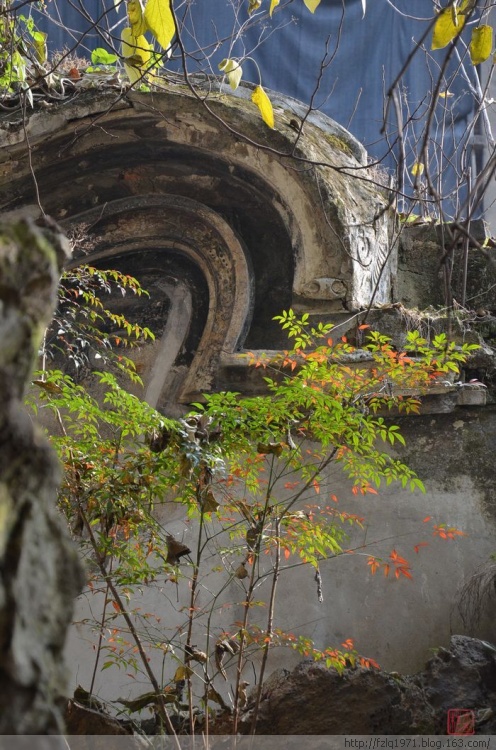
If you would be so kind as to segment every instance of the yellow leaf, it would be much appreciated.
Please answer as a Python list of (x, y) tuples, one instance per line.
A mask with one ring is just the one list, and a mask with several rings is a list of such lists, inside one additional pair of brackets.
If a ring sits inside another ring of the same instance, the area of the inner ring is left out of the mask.
[(171, 0), (147, 0), (145, 8), (145, 20), (148, 27), (158, 42), (164, 50), (168, 49), (176, 32), (174, 20), (172, 13), (170, 4)]
[(136, 37), (133, 36), (131, 28), (127, 27), (122, 30), (121, 36), (122, 42), (121, 47), (125, 70), (132, 85), (142, 78), (143, 74), (146, 70), (146, 66), (152, 56), (152, 46), (144, 36)]
[(445, 47), (462, 31), (465, 21), (465, 15), (461, 14), (458, 10), (454, 10), (451, 6), (440, 12), (434, 26), (431, 49), (440, 49)]
[(121, 38), (122, 42), (121, 47), (122, 56), (125, 58), (130, 58), (135, 52), (135, 43), (136, 39), (133, 37), (131, 28), (127, 27), (122, 30), (121, 34)]
[(482, 25), (473, 29), (469, 50), (470, 50), (470, 55), (473, 65), (477, 65), (488, 59), (491, 54), (493, 43), (493, 30), (491, 26), (487, 25)]
[(256, 104), (260, 111), (263, 120), (270, 128), (274, 128), (274, 115), (272, 105), (270, 100), (263, 88), (260, 86), (256, 86), (251, 97), (252, 101)]
[(233, 70), (235, 64), (234, 60), (228, 58), (224, 58), (218, 65), (219, 70), (227, 74)]
[(477, 0), (462, 0), (458, 11), (460, 14), (467, 15), (476, 8)]
[(419, 162), (415, 162), (412, 167), (411, 170), (411, 174), (414, 176), (419, 176), (423, 174), (425, 168), (423, 163)]
[(231, 59), (224, 59), (219, 63), (218, 67), (227, 77), (230, 85), (233, 90), (236, 90), (238, 87), (242, 77), (242, 68), (239, 63), (235, 60)]
[(135, 37), (132, 33), (130, 27), (123, 29), (121, 36), (122, 40), (122, 56), (126, 59), (132, 59), (133, 63), (139, 66), (145, 66), (150, 60), (152, 56), (152, 46), (144, 36)]
[(242, 69), (240, 65), (236, 65), (238, 66), (231, 71), (227, 75), (231, 88), (235, 91), (238, 87), (242, 77)]
[(260, 8), (261, 4), (261, 0), (249, 0), (248, 13), (248, 15), (250, 15), (259, 8)]
[(179, 666), (176, 670), (173, 681), (178, 682), (186, 679), (192, 675), (194, 671), (190, 668), (185, 666)]
[(46, 62), (47, 58), (47, 47), (46, 40), (48, 35), (44, 32), (36, 31), (33, 38), (33, 43), (35, 50), (36, 56), (38, 60), (42, 64)]
[(320, 4), (321, 0), (304, 0), (304, 3), (306, 6), (310, 11), (310, 12), (314, 13), (319, 4)]
[(271, 0), (271, 2), (269, 12), (270, 17), (272, 17), (273, 12), (276, 6), (277, 7), (279, 4), (280, 0)]
[(144, 34), (147, 29), (146, 22), (144, 16), (144, 12), (141, 0), (128, 0), (127, 7), (127, 12), (130, 26), (134, 37), (139, 37)]

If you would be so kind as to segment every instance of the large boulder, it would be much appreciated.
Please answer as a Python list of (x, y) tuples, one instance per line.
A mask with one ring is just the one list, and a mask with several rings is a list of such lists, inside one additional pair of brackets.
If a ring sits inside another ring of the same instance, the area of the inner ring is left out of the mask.
[[(359, 735), (376, 734), (446, 734), (448, 710), (453, 709), (470, 709), (473, 713), (477, 734), (495, 734), (496, 728), (496, 647), (484, 641), (463, 636), (452, 636), (449, 650), (441, 648), (428, 662), (424, 670), (416, 675), (407, 676), (359, 667), (346, 669), (342, 675), (320, 664), (307, 660), (298, 665), (294, 671), (280, 670), (272, 675), (263, 686), (261, 702), (256, 717), (256, 733), (269, 735), (316, 734), (322, 735), (343, 734)], [(241, 733), (250, 733), (256, 708), (251, 702), (243, 716), (241, 726)]]
[(61, 662), (66, 630), (71, 619), (73, 599), (80, 587), (81, 575), (75, 552), (58, 519), (55, 502), (60, 473), (56, 457), (45, 438), (23, 409), (22, 400), (44, 329), (52, 314), (63, 252), (57, 253), (42, 233), (27, 221), (0, 226), (0, 735), (61, 733), (62, 723), (59, 700), (65, 689), (65, 671)]

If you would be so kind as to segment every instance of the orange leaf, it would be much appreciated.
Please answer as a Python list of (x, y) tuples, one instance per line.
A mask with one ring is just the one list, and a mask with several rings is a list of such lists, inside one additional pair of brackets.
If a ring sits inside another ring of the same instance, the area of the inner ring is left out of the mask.
[(366, 324), (360, 324), (362, 325), (358, 326), (358, 330), (364, 330), (370, 328), (370, 325)]
[(373, 667), (380, 670), (380, 666), (374, 659), (370, 658), (360, 657), (359, 661), (361, 666), (368, 668)]
[(405, 565), (409, 565), (408, 561), (401, 557), (397, 554), (396, 550), (393, 550), (390, 555), (390, 559), (394, 561), (396, 563), (394, 564)]
[(390, 570), (390, 565), (386, 563), (384, 566), (384, 574), (386, 578), (389, 574)]
[(320, 484), (314, 478), (313, 483), (313, 485), (316, 493), (319, 494), (320, 492)]
[(285, 559), (288, 559), (290, 556), (290, 550), (287, 548), (285, 548), (284, 551), (284, 555)]
[(112, 601), (112, 605), (115, 610), (119, 613), (121, 612), (121, 609), (119, 605), (116, 601)]
[(423, 521), (425, 523), (431, 520), (433, 518), (430, 516), (428, 516), (424, 518)]
[(414, 546), (414, 551), (418, 554), (420, 548), (428, 546), (428, 543), (424, 542), (423, 542)]
[(354, 645), (353, 640), (350, 638), (347, 639), (340, 645), (344, 648), (346, 648), (350, 650), (353, 649)]
[(371, 574), (374, 575), (376, 571), (380, 566), (380, 564), (377, 560), (377, 559), (373, 557), (369, 557), (367, 563), (370, 566)]

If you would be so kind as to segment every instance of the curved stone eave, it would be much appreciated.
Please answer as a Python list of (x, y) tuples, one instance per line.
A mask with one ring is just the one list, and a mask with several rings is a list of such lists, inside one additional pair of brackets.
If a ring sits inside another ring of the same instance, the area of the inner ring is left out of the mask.
[[(386, 204), (384, 194), (374, 183), (362, 179), (365, 167), (355, 158), (345, 142), (308, 121), (299, 139), (291, 126), (292, 111), (276, 107), (277, 130), (272, 131), (262, 122), (254, 105), (249, 101), (223, 94), (210, 94), (207, 104), (225, 125), (218, 121), (188, 92), (179, 86), (166, 92), (147, 94), (128, 93), (126, 102), (112, 94), (85, 94), (68, 105), (55, 105), (49, 110), (31, 115), (26, 127), (32, 152), (32, 161), (43, 199), (50, 213), (57, 208), (44, 193), (44, 185), (54, 185), (54, 173), (71, 168), (83, 198), (91, 185), (93, 205), (102, 205), (106, 200), (106, 190), (91, 182), (92, 157), (98, 152), (100, 164), (106, 151), (120, 154), (123, 171), (127, 166), (127, 154), (134, 149), (143, 151), (141, 182), (154, 177), (153, 168), (158, 151), (166, 146), (196, 151), (200, 158), (209, 153), (232, 174), (247, 175), (268, 198), (267, 209), (275, 212), (284, 226), (294, 257), (293, 295), (311, 308), (315, 300), (326, 300), (332, 309), (355, 309), (367, 303), (366, 297), (374, 287), (374, 267), (387, 256), (387, 212), (380, 214)], [(23, 140), (23, 127), (3, 127), (3, 175), (0, 179), (0, 199), (5, 207), (20, 205), (24, 199), (30, 177)], [(389, 301), (391, 288), (387, 282), (378, 291), (376, 302)], [(243, 133), (248, 140), (244, 140), (226, 128)], [(310, 166), (312, 161), (332, 166)], [(333, 285), (334, 280), (342, 281), (342, 286)], [(135, 188), (143, 192), (142, 184)]]

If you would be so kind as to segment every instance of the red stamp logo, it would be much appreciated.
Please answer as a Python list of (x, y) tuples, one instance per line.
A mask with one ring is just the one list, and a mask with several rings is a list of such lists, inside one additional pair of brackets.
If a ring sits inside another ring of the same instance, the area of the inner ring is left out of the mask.
[(447, 717), (447, 735), (470, 735), (475, 734), (475, 715), (474, 711), (470, 709), (457, 708), (455, 709), (449, 709)]

